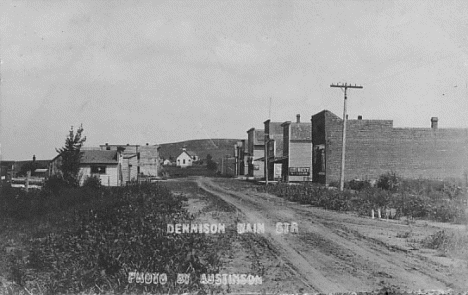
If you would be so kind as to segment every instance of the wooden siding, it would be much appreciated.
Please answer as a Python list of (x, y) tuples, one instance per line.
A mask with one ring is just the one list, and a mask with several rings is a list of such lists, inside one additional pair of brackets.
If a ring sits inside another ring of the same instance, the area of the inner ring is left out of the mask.
[[(106, 166), (106, 172), (105, 174), (94, 174), (99, 176), (101, 180), (101, 184), (104, 186), (119, 186), (122, 184), (119, 180), (119, 165), (114, 165), (112, 166)], [(85, 167), (80, 167), (80, 173), (79, 171), (80, 179), (80, 185), (84, 185), (83, 184), (86, 178), (91, 176), (91, 166), (83, 166)], [(98, 165), (100, 166), (104, 166), (106, 165)]]
[(128, 181), (133, 181), (137, 180), (138, 174), (137, 167), (138, 169), (138, 160), (136, 156), (123, 160), (122, 169), (122, 177), (124, 184)]
[[(264, 176), (264, 162), (262, 161), (253, 161), (253, 166), (254, 166), (258, 166), (258, 169), (253, 169), (253, 167), (252, 168), (252, 176), (255, 178), (263, 178)], [(253, 160), (261, 158), (264, 156), (264, 150), (262, 149), (254, 149)]]
[[(177, 158), (176, 162), (178, 167), (185, 167), (192, 166), (192, 159), (186, 152), (182, 152)], [(185, 164), (183, 164), (183, 162), (185, 159)]]
[(290, 166), (291, 167), (305, 167), (309, 168), (310, 176), (293, 176), (289, 175), (288, 178), (289, 181), (311, 181), (312, 173), (312, 142), (290, 142), (289, 147), (288, 170)]
[(158, 146), (151, 146), (147, 145), (149, 146), (140, 146), (139, 148), (140, 158), (139, 163), (140, 169), (140, 173), (144, 175), (151, 176), (157, 176), (158, 174), (160, 162), (159, 164), (159, 157)]

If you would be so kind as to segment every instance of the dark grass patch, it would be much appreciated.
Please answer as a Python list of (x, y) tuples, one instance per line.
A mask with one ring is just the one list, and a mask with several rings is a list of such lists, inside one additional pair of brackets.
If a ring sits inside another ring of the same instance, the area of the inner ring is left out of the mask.
[[(386, 212), (392, 211), (392, 218), (407, 217), (433, 220), (443, 222), (450, 222), (462, 224), (467, 223), (468, 219), (465, 212), (466, 200), (459, 183), (453, 180), (444, 181), (428, 180), (414, 180), (402, 179), (394, 174), (384, 174), (379, 181), (380, 187), (371, 187), (358, 181), (348, 183), (343, 192), (333, 187), (327, 187), (311, 183), (304, 183), (297, 185), (292, 185), (285, 183), (270, 184), (265, 186), (258, 186), (257, 190), (261, 192), (270, 193), (288, 200), (336, 211), (352, 211), (364, 216), (370, 216), (371, 211), (381, 208), (383, 218)], [(355, 189), (345, 189), (351, 186)]]
[(217, 175), (216, 171), (209, 170), (205, 165), (197, 165), (189, 167), (183, 168), (182, 168), (174, 166), (167, 166), (163, 167), (162, 173), (168, 176), (166, 177), (168, 178), (183, 178), (193, 176), (198, 176), (213, 177), (217, 176)]
[(445, 254), (452, 254), (464, 258), (468, 260), (468, 231), (442, 230), (427, 237), (420, 242), (425, 247), (431, 249), (439, 250)]
[[(13, 236), (24, 226), (31, 229), (23, 232), (24, 238), (16, 240), (12, 250), (2, 258), (8, 264), (1, 274), (16, 286), (44, 294), (91, 292), (149, 292), (156, 293), (207, 290), (211, 287), (200, 285), (199, 278), (201, 273), (216, 273), (221, 265), (219, 251), (229, 247), (229, 242), (218, 237), (199, 234), (178, 235), (165, 233), (167, 223), (187, 223), (193, 218), (183, 207), (184, 197), (172, 195), (165, 186), (156, 183), (118, 188), (106, 188), (95, 190), (80, 188), (63, 190), (58, 194), (47, 195), (46, 192), (26, 192), (11, 190), (6, 192), (14, 194), (9, 196), (2, 194), (2, 202), (12, 206), (2, 209), (6, 214), (2, 215), (2, 237)], [(168, 280), (165, 285), (128, 283), (129, 274), (134, 271), (152, 273), (166, 273)], [(192, 279), (189, 284), (177, 285), (176, 280), (179, 273), (189, 273)], [(47, 206), (42, 210), (34, 209), (38, 197), (44, 200)], [(21, 201), (25, 208), (18, 207), (8, 197)]]

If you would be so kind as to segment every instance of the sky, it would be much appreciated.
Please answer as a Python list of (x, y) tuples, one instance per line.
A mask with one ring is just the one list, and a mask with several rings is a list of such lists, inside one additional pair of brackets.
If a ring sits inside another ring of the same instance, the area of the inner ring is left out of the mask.
[(87, 138), (85, 146), (96, 146), (100, 144), (156, 144), (206, 138), (246, 138), (248, 129), (253, 127), (262, 129), (264, 120), (294, 121), (299, 113), (303, 122), (310, 121), (311, 116), (326, 109), (341, 117), (343, 113), (343, 92), (338, 88), (331, 88), (329, 84), (348, 83), (362, 85), (364, 89), (351, 89), (348, 93), (348, 118), (393, 119), (395, 127), (430, 127), (430, 117), (439, 117), (439, 128), (468, 128), (468, 1), (372, 1), (228, 0), (115, 1), (105, 0), (79, 1), (9, 1), (0, 3), (0, 75), (0, 133), (1, 157), (6, 160), (43, 159), (52, 159), (63, 144), (72, 125), (76, 130), (81, 123)]

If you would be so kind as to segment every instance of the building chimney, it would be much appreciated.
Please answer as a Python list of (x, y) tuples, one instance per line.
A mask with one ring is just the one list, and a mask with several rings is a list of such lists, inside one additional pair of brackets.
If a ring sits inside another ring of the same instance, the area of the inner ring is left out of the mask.
[(358, 117), (358, 120), (362, 120), (362, 116), (360, 114)]
[(296, 119), (296, 123), (300, 123), (300, 114), (297, 114), (296, 117), (297, 121)]
[(36, 156), (34, 154), (33, 156), (33, 162), (37, 161), (36, 160)]
[(106, 146), (108, 146), (108, 143), (105, 143)]
[(431, 128), (435, 130), (438, 129), (438, 117), (432, 117), (431, 120)]

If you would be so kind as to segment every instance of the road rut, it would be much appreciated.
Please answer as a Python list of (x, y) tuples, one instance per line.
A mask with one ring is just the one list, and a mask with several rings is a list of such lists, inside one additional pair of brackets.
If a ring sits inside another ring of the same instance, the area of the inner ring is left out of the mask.
[[(314, 291), (327, 293), (332, 292), (371, 291), (386, 286), (397, 286), (405, 290), (446, 290), (450, 289), (461, 290), (468, 289), (468, 285), (462, 274), (454, 275), (449, 267), (405, 248), (396, 246), (367, 233), (371, 230), (380, 229), (383, 233), (392, 234), (404, 227), (403, 225), (383, 222), (324, 210), (284, 201), (274, 196), (231, 190), (208, 178), (197, 178), (197, 184), (204, 190), (215, 195), (238, 208), (246, 217), (246, 223), (265, 223), (267, 240), (280, 250), (281, 256), (294, 270), (304, 284)], [(298, 222), (299, 232), (295, 234), (278, 234), (275, 230), (276, 222)]]

